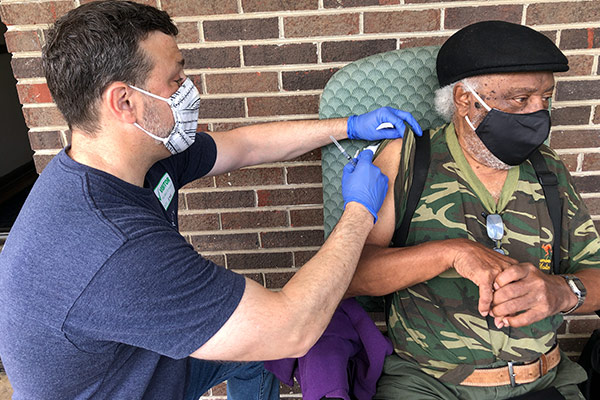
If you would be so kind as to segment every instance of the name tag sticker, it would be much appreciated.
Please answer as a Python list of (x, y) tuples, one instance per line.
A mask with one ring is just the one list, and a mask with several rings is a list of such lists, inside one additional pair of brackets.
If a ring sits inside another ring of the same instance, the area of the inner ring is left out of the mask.
[(165, 173), (160, 180), (158, 184), (154, 189), (154, 192), (158, 199), (161, 203), (165, 210), (167, 210), (174, 196), (175, 192), (175, 188), (173, 184), (172, 180), (168, 173)]

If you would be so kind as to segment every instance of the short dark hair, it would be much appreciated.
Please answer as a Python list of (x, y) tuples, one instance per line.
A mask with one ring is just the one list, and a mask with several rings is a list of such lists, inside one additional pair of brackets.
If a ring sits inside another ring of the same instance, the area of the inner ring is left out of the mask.
[(71, 128), (75, 126), (89, 133), (93, 133), (99, 128), (99, 119), (97, 103), (105, 89), (113, 82), (120, 81), (130, 84), (143, 86), (154, 65), (139, 45), (154, 30), (176, 37), (178, 30), (167, 13), (153, 7), (128, 1), (99, 1), (84, 4), (61, 17), (48, 32), (46, 44), (43, 49), (42, 60), (47, 83), (55, 102)]

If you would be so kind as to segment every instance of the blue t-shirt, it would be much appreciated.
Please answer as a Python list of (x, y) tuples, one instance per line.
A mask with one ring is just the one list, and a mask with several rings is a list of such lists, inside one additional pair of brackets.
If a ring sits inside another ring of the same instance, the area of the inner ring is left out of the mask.
[(213, 167), (216, 157), (216, 145), (210, 136), (199, 133), (194, 144), (185, 152), (158, 162), (148, 172), (144, 188), (129, 184), (111, 175), (75, 162), (63, 150), (48, 165), (38, 179), (13, 227), (0, 256), (0, 356), (14, 390), (14, 399), (69, 399), (92, 398), (130, 399), (177, 399), (183, 397), (186, 371), (186, 357), (210, 339), (232, 314), (241, 299), (246, 284), (243, 278), (201, 257), (177, 231), (177, 190), (185, 184), (206, 174)]

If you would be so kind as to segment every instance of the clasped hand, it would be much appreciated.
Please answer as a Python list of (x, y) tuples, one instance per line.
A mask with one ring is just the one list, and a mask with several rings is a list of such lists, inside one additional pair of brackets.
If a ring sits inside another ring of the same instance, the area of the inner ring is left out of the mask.
[(520, 263), (516, 260), (500, 254), (477, 243), (466, 239), (453, 239), (453, 246), (456, 250), (452, 265), (461, 276), (470, 280), (479, 287), (479, 299), (478, 310), (482, 316), (491, 315), (494, 319), (495, 324), (499, 329), (506, 326), (519, 327), (526, 326), (552, 315), (556, 314), (567, 307), (569, 292), (562, 277), (554, 275), (545, 274), (530, 263)]

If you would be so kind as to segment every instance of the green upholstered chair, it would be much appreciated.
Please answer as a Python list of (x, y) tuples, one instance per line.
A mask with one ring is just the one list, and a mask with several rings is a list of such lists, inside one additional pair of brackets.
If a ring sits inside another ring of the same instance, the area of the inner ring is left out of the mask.
[[(389, 106), (406, 111), (411, 112), (424, 130), (442, 125), (445, 121), (434, 111), (434, 92), (439, 87), (436, 75), (435, 62), (439, 46), (430, 46), (397, 50), (374, 55), (352, 62), (335, 73), (326, 84), (320, 100), (319, 117), (323, 119), (345, 117), (355, 114), (361, 114), (383, 106)], [(341, 193), (341, 180), (342, 170), (347, 161), (332, 143), (322, 149), (323, 200), (324, 208), (324, 228), (326, 238), (341, 216), (343, 209), (343, 199)], [(340, 142), (353, 157), (357, 150), (364, 148), (368, 143), (364, 141), (354, 140), (347, 140)]]

